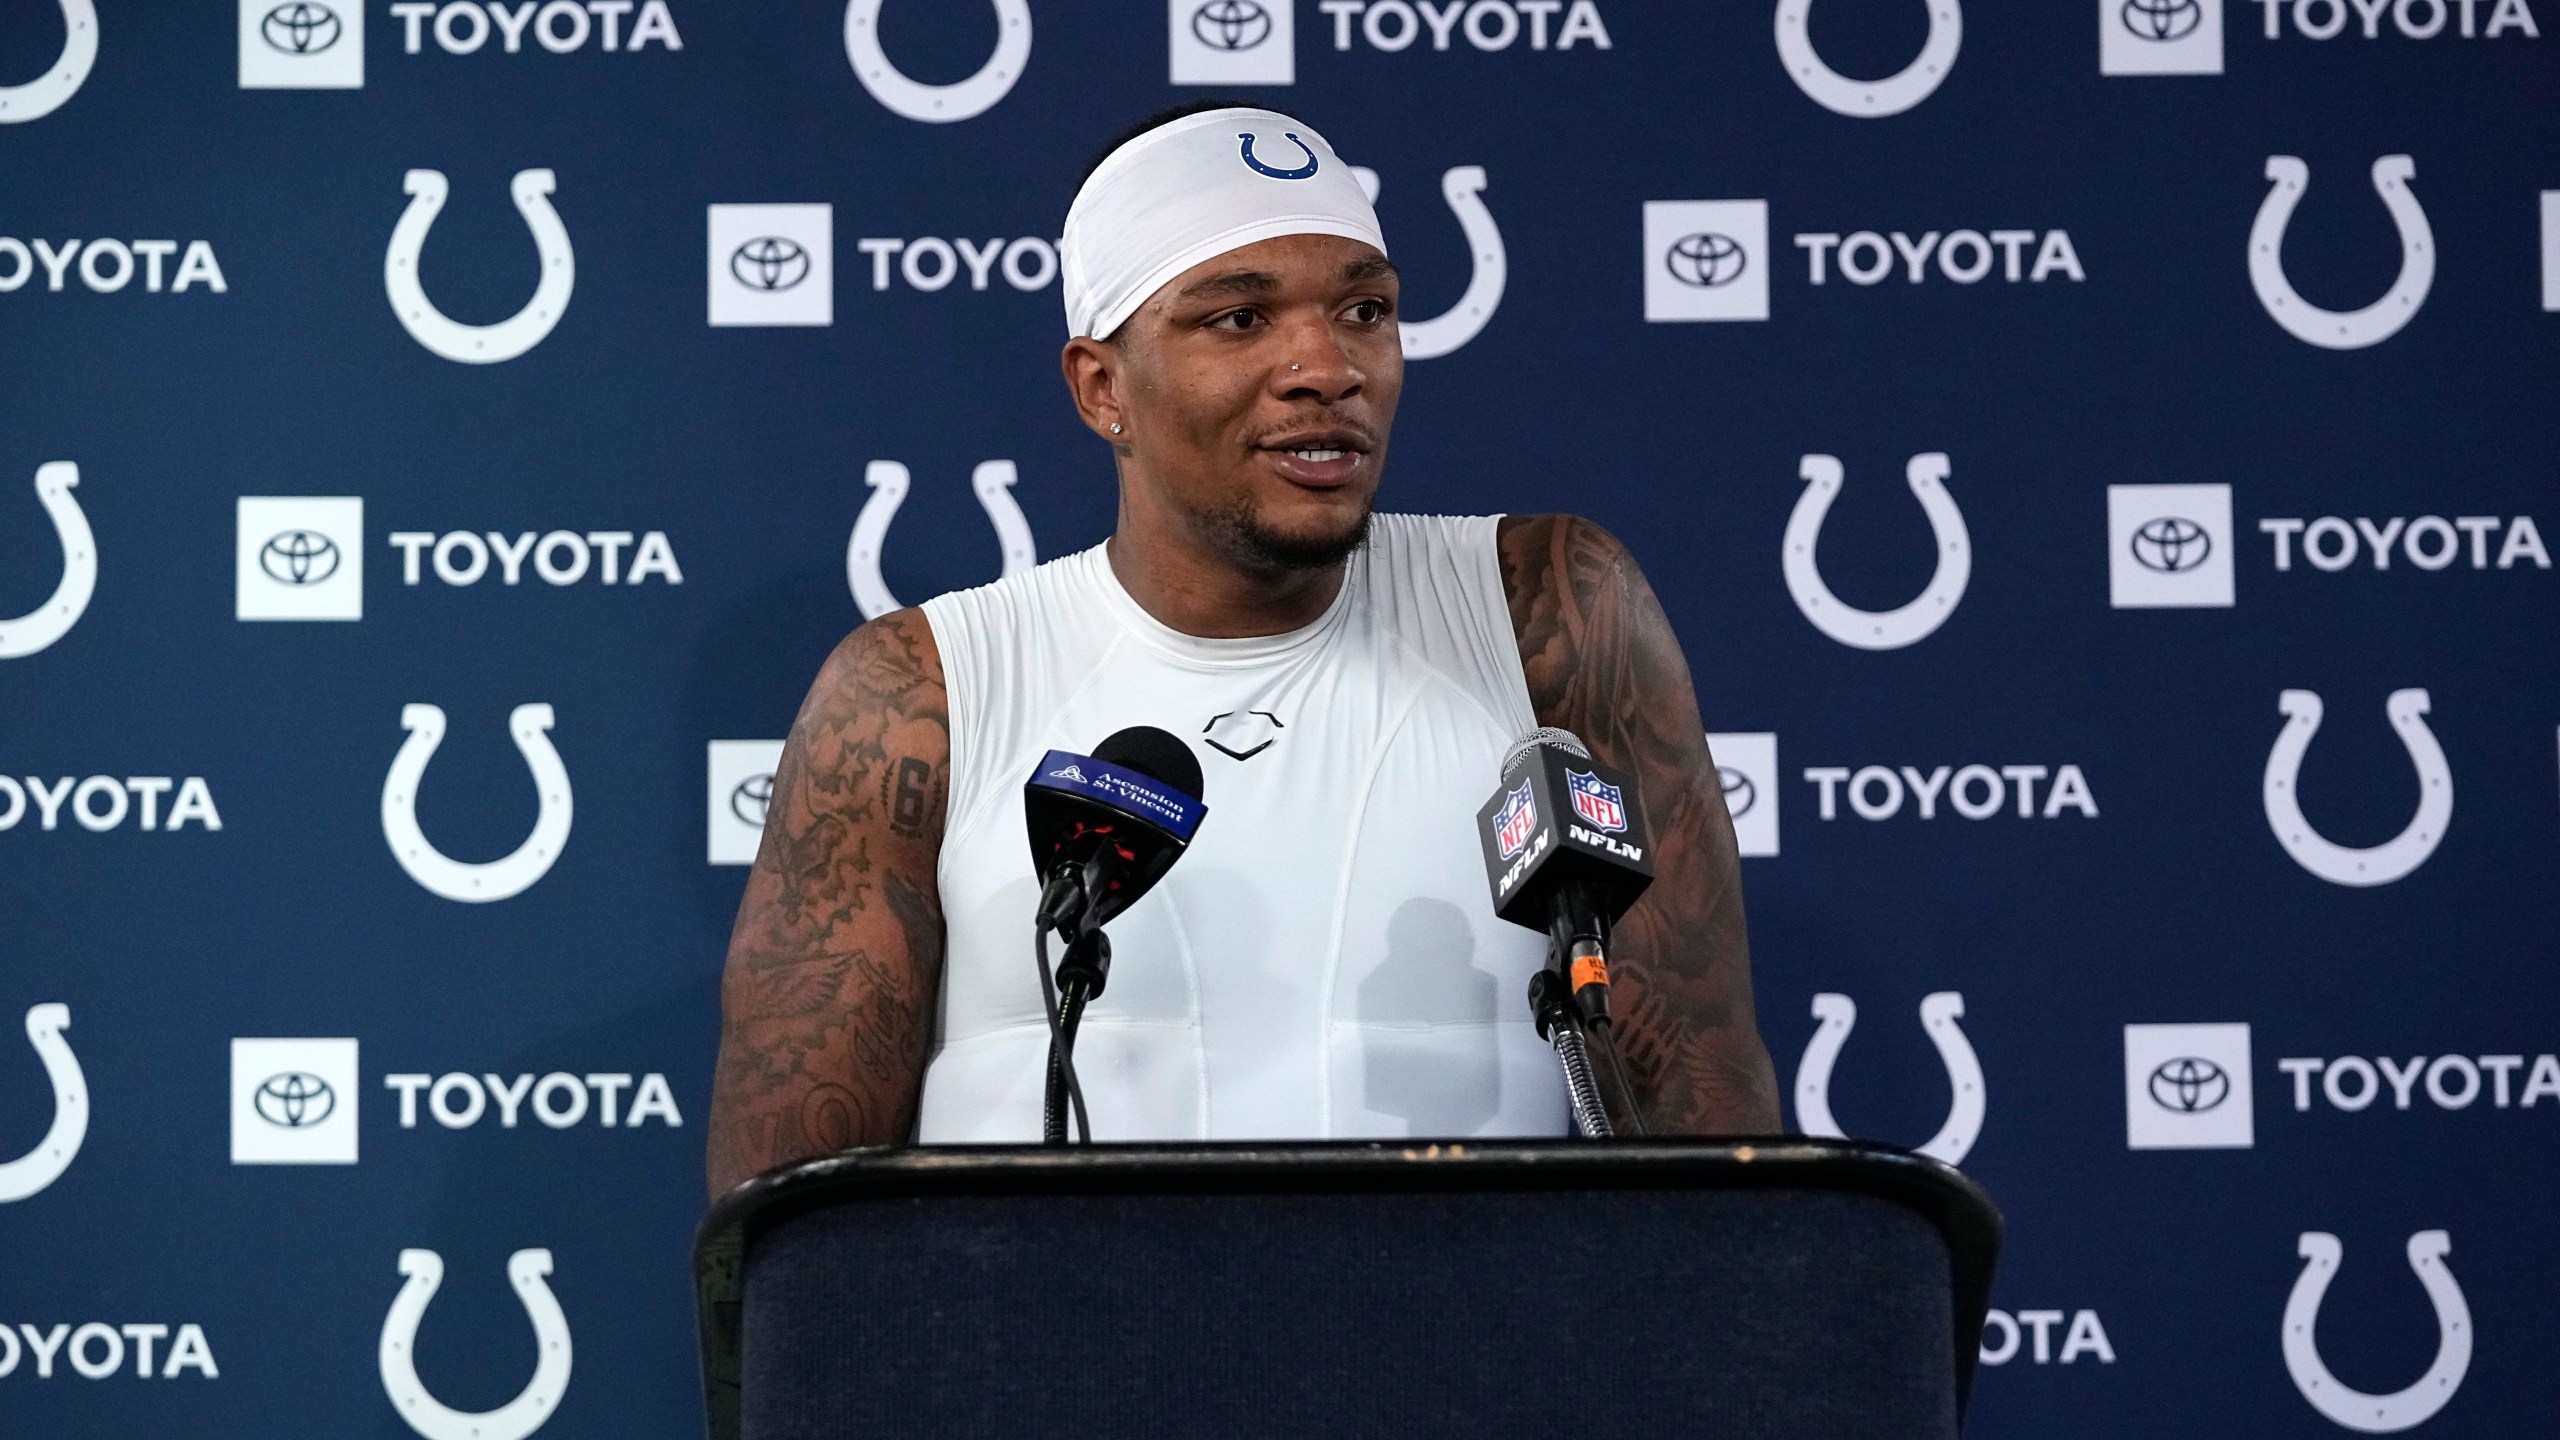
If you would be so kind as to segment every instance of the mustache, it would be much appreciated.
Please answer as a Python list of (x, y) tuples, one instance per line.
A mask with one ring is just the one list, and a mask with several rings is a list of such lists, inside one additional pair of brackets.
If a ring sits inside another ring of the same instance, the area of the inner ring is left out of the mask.
[(1352, 416), (1331, 411), (1318, 411), (1296, 417), (1286, 422), (1263, 427), (1249, 437), (1248, 443), (1255, 448), (1268, 448), (1273, 442), (1322, 434), (1337, 434), (1355, 441), (1353, 448), (1368, 452), (1381, 448), (1383, 438), (1376, 426)]

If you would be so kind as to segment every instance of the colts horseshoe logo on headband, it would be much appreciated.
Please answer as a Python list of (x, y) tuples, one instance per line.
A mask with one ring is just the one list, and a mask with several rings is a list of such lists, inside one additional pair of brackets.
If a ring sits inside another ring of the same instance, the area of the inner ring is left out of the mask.
[(1304, 163), (1296, 168), (1286, 169), (1275, 168), (1259, 159), (1254, 151), (1256, 138), (1251, 132), (1239, 132), (1240, 156), (1245, 165), (1257, 173), (1270, 178), (1284, 180), (1300, 180), (1313, 177), (1319, 170), (1319, 162), (1314, 153), (1295, 132), (1283, 132), (1283, 138), (1297, 145), (1305, 156)]

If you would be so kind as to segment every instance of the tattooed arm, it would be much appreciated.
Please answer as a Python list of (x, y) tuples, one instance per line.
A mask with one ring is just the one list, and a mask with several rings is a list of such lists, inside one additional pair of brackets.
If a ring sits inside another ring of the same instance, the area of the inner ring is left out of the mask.
[(841, 643), (823, 667), (794, 725), (775, 779), (763, 839), (733, 931), (722, 986), (723, 1029), (708, 1134), (708, 1181), (713, 1196), (772, 1166), (857, 1145), (902, 1142), (912, 1131), (938, 994), (945, 936), (935, 871), (943, 835), (949, 759), (946, 698), (938, 651), (922, 613), (908, 608), (868, 623)]
[(1505, 586), (1536, 718), (1578, 734), (1596, 756), (1636, 777), (1649, 822), (1658, 878), (1613, 931), (1614, 1036), (1655, 1132), (1679, 1134), (1776, 1134), (1781, 1128), (1771, 1063), (1756, 1030), (1736, 841), (1704, 735), (1686, 659), (1657, 599), (1624, 545), (1599, 526), (1571, 516), (1509, 516), (1500, 523), (1498, 544)]

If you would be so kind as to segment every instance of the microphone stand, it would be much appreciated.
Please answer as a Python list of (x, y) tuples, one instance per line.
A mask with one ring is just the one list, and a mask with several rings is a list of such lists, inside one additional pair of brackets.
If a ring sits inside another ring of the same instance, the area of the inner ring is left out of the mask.
[(1531, 979), (1528, 996), (1539, 1034), (1553, 1045), (1563, 1070), (1576, 1124), (1586, 1139), (1610, 1138), (1614, 1133), (1601, 1100), (1580, 1017), (1565, 982), (1552, 965), (1537, 972)]
[(1641, 1105), (1618, 1050), (1608, 1004), (1609, 917), (1590, 888), (1582, 881), (1569, 881), (1557, 898), (1559, 902), (1551, 919), (1548, 965), (1531, 980), (1529, 999), (1541, 1036), (1550, 1040), (1559, 1055), (1579, 1128), (1587, 1139), (1614, 1136), (1589, 1055), (1594, 1042), (1605, 1047), (1626, 1114), (1638, 1135), (1648, 1133)]

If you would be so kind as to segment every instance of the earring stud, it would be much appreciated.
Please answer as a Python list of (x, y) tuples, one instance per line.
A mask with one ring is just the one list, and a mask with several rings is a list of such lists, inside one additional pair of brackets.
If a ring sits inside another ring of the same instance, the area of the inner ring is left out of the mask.
[(1109, 432), (1115, 435), (1122, 433), (1124, 427), (1118, 422), (1114, 422), (1109, 425)]

